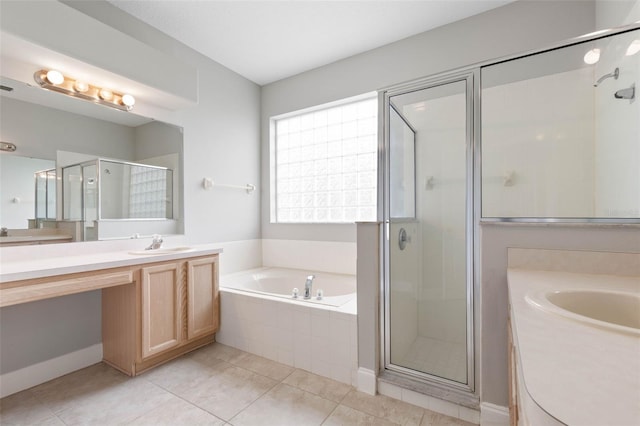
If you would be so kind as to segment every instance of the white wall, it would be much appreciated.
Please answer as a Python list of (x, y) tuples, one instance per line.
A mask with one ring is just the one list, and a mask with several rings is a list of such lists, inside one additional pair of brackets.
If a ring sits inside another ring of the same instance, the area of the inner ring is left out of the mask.
[(134, 133), (132, 128), (117, 124), (5, 97), (1, 97), (2, 112), (0, 116), (0, 136), (3, 141), (9, 141), (17, 145), (16, 154), (38, 158), (55, 160), (57, 150), (88, 154), (99, 156), (132, 160), (134, 155)]
[(55, 168), (55, 161), (24, 157), (2, 153), (0, 157), (0, 226), (12, 229), (21, 229), (28, 228), (28, 219), (35, 219), (35, 181), (34, 176), (35, 172)]

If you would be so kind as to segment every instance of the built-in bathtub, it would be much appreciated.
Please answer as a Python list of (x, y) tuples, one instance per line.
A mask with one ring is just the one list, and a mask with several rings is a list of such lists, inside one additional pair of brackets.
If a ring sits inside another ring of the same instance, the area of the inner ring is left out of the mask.
[[(259, 268), (221, 276), (220, 281), (221, 313), (221, 327), (215, 338), (219, 342), (288, 365), (305, 370), (346, 383), (355, 385), (357, 366), (356, 282), (354, 275), (335, 274), (322, 272), (280, 268)], [(307, 275), (315, 275), (311, 299), (304, 300), (302, 296)], [(300, 289), (298, 298), (292, 297), (293, 287)], [(316, 298), (318, 288), (322, 290), (323, 295), (321, 299)]]
[[(224, 276), (221, 283), (224, 288), (231, 288), (236, 290), (252, 292), (282, 298), (337, 307), (341, 306), (355, 299), (356, 291), (356, 280), (354, 275), (338, 274), (290, 269), (265, 267), (240, 272)], [(309, 275), (314, 276), (310, 299), (303, 299), (305, 283)]]

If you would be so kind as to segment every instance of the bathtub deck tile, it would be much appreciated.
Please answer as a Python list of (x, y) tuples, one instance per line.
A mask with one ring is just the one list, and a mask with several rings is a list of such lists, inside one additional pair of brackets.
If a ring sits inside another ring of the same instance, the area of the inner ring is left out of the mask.
[(312, 337), (317, 337), (329, 339), (330, 335), (330, 311), (319, 309), (313, 309), (311, 316), (311, 333)]
[(311, 372), (312, 363), (311, 362), (311, 335), (297, 335), (294, 344), (294, 366)]
[(293, 330), (295, 334), (300, 335), (311, 336), (311, 316), (310, 309), (305, 306), (293, 306)]
[(277, 310), (277, 327), (282, 330), (293, 331), (294, 327), (293, 309), (291, 305), (282, 303)]

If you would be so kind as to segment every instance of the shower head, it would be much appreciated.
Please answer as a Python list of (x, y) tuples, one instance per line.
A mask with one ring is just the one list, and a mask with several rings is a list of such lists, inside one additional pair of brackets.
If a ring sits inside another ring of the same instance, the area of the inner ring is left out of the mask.
[(595, 84), (594, 83), (594, 87), (596, 87), (604, 80), (612, 77), (617, 80), (619, 76), (619, 69), (617, 66), (614, 71), (610, 73), (606, 74), (599, 78)]

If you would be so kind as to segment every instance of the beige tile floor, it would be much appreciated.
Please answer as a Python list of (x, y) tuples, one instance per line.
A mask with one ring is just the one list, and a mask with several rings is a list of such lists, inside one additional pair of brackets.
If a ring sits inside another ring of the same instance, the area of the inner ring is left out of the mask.
[(214, 343), (134, 378), (130, 378), (103, 364), (94, 365), (0, 400), (0, 425), (233, 425), (238, 426), (257, 425), (472, 425), (466, 422), (439, 414), (384, 396), (371, 396), (357, 391), (351, 386), (262, 358), (218, 343)]

